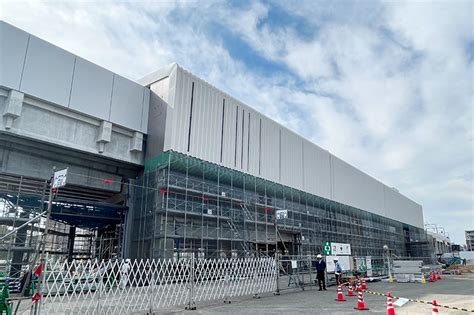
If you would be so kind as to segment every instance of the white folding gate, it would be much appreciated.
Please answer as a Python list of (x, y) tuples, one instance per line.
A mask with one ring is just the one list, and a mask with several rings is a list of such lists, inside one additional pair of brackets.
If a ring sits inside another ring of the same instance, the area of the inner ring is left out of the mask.
[(150, 313), (176, 306), (194, 307), (195, 303), (222, 299), (226, 300), (236, 296), (257, 295), (267, 292), (273, 292), (276, 288), (276, 266), (274, 258), (213, 259), (147, 260), (84, 261), (60, 262), (46, 264), (42, 285), (43, 296), (40, 309), (40, 314), (121, 314)]

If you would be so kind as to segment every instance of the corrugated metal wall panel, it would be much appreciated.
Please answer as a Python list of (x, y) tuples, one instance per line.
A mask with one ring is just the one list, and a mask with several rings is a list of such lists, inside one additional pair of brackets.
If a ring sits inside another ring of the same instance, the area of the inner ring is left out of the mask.
[(248, 161), (248, 172), (251, 174), (255, 174), (259, 177), (260, 169), (260, 128), (261, 116), (254, 111), (249, 111), (250, 115), (249, 128), (249, 137), (248, 135), (249, 143), (249, 150), (248, 154), (249, 158)]
[(330, 161), (330, 154), (307, 140), (303, 140), (304, 146), (304, 189), (309, 192), (325, 198), (331, 198), (330, 189), (331, 182)]
[(281, 134), (281, 182), (286, 185), (296, 188), (301, 189), (303, 188), (303, 153), (302, 138), (298, 136), (292, 132), (282, 127)]
[(278, 182), (280, 178), (280, 128), (277, 123), (274, 122), (265, 117), (262, 120), (262, 146), (261, 153), (261, 176), (266, 179)]
[(236, 144), (237, 130), (236, 126), (237, 110), (237, 105), (233, 99), (226, 98), (225, 106), (224, 123), (222, 147), (222, 165), (224, 165), (231, 168), (235, 168), (236, 152)]
[(222, 96), (217, 90), (211, 89), (205, 83), (200, 80), (195, 80), (193, 112), (191, 132), (190, 154), (194, 156), (199, 157), (211, 162), (216, 163), (220, 163), (220, 155), (222, 107)]

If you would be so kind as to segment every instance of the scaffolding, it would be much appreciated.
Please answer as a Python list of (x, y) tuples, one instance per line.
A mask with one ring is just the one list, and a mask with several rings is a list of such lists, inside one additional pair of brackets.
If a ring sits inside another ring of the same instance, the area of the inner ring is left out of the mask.
[[(190, 250), (201, 252), (206, 258), (260, 255), (272, 255), (278, 250), (291, 255), (321, 254), (323, 241), (350, 243), (353, 255), (383, 257), (383, 245), (389, 246), (394, 254), (401, 256), (430, 256), (424, 230), (393, 220), (273, 182), (179, 153), (168, 151), (146, 162), (145, 173), (136, 181), (133, 214), (132, 257), (163, 258), (178, 257), (184, 252)], [(280, 211), (285, 215), (277, 216)]]
[[(46, 212), (50, 181), (15, 175), (0, 173), (0, 273), (5, 277), (16, 279), (37, 264), (40, 250), (39, 244), (45, 231), (46, 223)], [(120, 256), (123, 224), (120, 219), (110, 229), (87, 228), (85, 223), (88, 219), (94, 224), (94, 217), (81, 216), (87, 210), (94, 212), (100, 204), (98, 201), (71, 199), (72, 193), (57, 191), (53, 200), (53, 215), (48, 224), (48, 233), (45, 239), (45, 252), (50, 259), (63, 261), (80, 260), (88, 260), (94, 258), (105, 259), (116, 258)], [(91, 194), (85, 197), (91, 198)]]

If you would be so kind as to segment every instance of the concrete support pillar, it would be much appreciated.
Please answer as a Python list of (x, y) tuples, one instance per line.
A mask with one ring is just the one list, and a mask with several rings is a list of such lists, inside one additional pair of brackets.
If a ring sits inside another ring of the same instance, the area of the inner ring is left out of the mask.
[(130, 151), (133, 152), (140, 152), (142, 151), (143, 141), (143, 134), (139, 132), (135, 131), (133, 137), (131, 140), (131, 146)]
[(98, 151), (99, 153), (103, 153), (105, 149), (105, 144), (110, 142), (111, 141), (112, 127), (112, 123), (107, 121), (102, 121), (99, 128), (99, 132), (98, 137), (96, 142), (98, 143), (99, 147)]
[(5, 129), (12, 129), (13, 121), (21, 115), (22, 107), (24, 98), (24, 94), (15, 90), (10, 90), (7, 98), (5, 104), (5, 109), (3, 115), (5, 122)]

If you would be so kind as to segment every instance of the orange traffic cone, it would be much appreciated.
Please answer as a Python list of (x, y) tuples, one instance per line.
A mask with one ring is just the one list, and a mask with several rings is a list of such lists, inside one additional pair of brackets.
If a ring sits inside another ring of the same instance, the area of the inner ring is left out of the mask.
[(434, 282), (437, 280), (435, 280), (433, 271), (431, 271), (430, 274), (429, 278), (429, 282)]
[(352, 281), (353, 280), (349, 279), (348, 289), (348, 293), (347, 296), (354, 296), (353, 290)]
[(363, 290), (367, 290), (367, 287), (365, 278), (363, 276), (362, 281), (362, 288)]
[(361, 289), (359, 292), (358, 290), (358, 299), (357, 306), (353, 309), (360, 310), (369, 310), (368, 307), (367, 309), (363, 300), (363, 294)]
[(439, 271), (437, 271), (436, 278), (437, 276), (437, 280), (441, 280), (441, 272)]
[(437, 306), (437, 304), (436, 300), (433, 300), (432, 305), (433, 305), (432, 310), (432, 315), (436, 315), (439, 314), (438, 310), (436, 306)]
[(388, 291), (387, 296), (387, 310), (386, 314), (389, 315), (395, 315), (394, 307), (393, 304), (390, 291), (389, 293)]
[(344, 298), (341, 285), (339, 282), (337, 292), (337, 296), (335, 300), (338, 301), (347, 301)]

